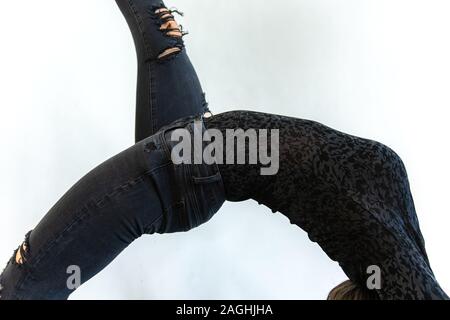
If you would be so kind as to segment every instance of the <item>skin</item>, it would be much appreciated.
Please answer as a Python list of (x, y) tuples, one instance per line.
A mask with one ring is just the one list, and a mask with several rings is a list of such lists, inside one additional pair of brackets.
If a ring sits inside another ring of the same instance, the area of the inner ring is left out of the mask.
[[(172, 20), (161, 25), (160, 30), (162, 30), (173, 29), (167, 33), (168, 36), (175, 37), (182, 37), (182, 33), (180, 27), (176, 21)], [(180, 48), (172, 48), (165, 50), (163, 53), (158, 56), (158, 58), (162, 58), (171, 54), (178, 52), (182, 51), (181, 50)], [(161, 17), (162, 19), (166, 18), (171, 17), (171, 14), (169, 10), (165, 8), (161, 8), (163, 9), (158, 9), (155, 13), (167, 12), (167, 14), (166, 14)]]
[[(15, 258), (17, 264), (22, 265), (24, 263), (24, 259), (21, 254), (20, 250), (17, 250)], [(22, 247), (25, 253), (27, 251), (27, 247), (24, 243), (22, 246)]]

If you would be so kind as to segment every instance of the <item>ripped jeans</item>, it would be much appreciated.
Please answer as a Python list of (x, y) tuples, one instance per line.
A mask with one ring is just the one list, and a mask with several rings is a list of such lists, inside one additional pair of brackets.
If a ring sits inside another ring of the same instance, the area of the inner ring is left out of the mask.
[(175, 128), (186, 128), (193, 134), (193, 121), (209, 111), (199, 81), (186, 53), (182, 38), (184, 33), (174, 20), (175, 10), (168, 10), (161, 1), (145, 0), (115, 0), (126, 18), (134, 38), (138, 57), (138, 81), (136, 115), (136, 144), (97, 167), (75, 184), (50, 210), (35, 228), (27, 234), (25, 241), (14, 253), (0, 277), (0, 299), (67, 299), (78, 286), (72, 286), (69, 280), (71, 270), (79, 270), (79, 284), (86, 282), (103, 269), (131, 243), (143, 234), (185, 232), (209, 220), (225, 201), (224, 187), (217, 165), (176, 165), (172, 163), (170, 155), (173, 146), (168, 137)]
[(175, 21), (174, 14), (184, 15), (176, 10), (167, 10), (161, 0), (115, 0), (125, 17), (134, 39), (138, 62), (138, 73), (136, 103), (136, 142), (146, 138), (155, 133), (162, 127), (182, 118), (202, 115), (209, 112), (208, 105), (195, 69), (189, 59), (184, 45), (183, 36), (187, 34)]

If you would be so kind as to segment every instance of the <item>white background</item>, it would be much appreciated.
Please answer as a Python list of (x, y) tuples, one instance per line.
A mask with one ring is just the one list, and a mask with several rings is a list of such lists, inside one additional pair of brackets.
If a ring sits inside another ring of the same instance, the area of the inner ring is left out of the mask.
[[(450, 2), (446, 0), (288, 0), (279, 3), (253, 0), (176, 0), (166, 2), (186, 12), (186, 17), (180, 20), (191, 33), (186, 39), (189, 54), (196, 67), (213, 110), (217, 113), (238, 108), (281, 114), (315, 120), (349, 133), (381, 141), (398, 151), (407, 166), (418, 213), (433, 269), (442, 287), (450, 293), (450, 260), (449, 157), (450, 58), (449, 30)], [(96, 165), (131, 145), (134, 137), (134, 110), (136, 67), (134, 47), (125, 22), (113, 0), (32, 0), (12, 1), (0, 0), (0, 262), (5, 264), (24, 236), (69, 187)], [(332, 287), (345, 279), (337, 264), (329, 260), (316, 244), (310, 242), (304, 232), (288, 223), (287, 219), (253, 203), (227, 204), (209, 224), (186, 234), (163, 236), (146, 236), (137, 241), (104, 271), (77, 291), (71, 298), (132, 299), (178, 298), (187, 299), (323, 299)]]

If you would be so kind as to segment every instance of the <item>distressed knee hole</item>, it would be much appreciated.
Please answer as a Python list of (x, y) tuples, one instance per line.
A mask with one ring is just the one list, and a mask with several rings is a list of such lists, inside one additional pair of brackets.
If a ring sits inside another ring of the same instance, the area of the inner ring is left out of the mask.
[(161, 25), (160, 29), (161, 31), (165, 31), (168, 36), (178, 38), (182, 38), (183, 34), (182, 27), (176, 22), (171, 10), (169, 10), (166, 8), (161, 8), (155, 11), (155, 12), (160, 18), (163, 22)]
[(170, 56), (174, 55), (180, 52), (182, 50), (178, 47), (175, 47), (167, 49), (157, 57), (159, 58), (157, 59), (161, 59), (166, 58)]
[(167, 22), (161, 26), (161, 30), (167, 30), (167, 35), (173, 37), (177, 38), (181, 38), (183, 34), (178, 24), (174, 21), (169, 21)]
[(29, 253), (30, 251), (30, 247), (29, 243), (30, 237), (32, 231), (31, 231), (26, 234), (24, 242), (20, 245), (20, 247), (15, 251), (13, 256), (11, 260), (13, 260), (16, 264), (20, 266), (23, 265), (27, 262)]
[(26, 254), (28, 250), (27, 244), (25, 243), (23, 243), (16, 252), (15, 257), (15, 262), (19, 265), (23, 265), (26, 261), (25, 253)]
[(155, 11), (155, 13), (159, 15), (161, 15), (161, 19), (173, 18), (171, 17), (173, 17), (169, 9), (165, 8), (161, 8)]
[(213, 115), (210, 111), (206, 111), (208, 112), (204, 113), (203, 118), (208, 119), (214, 116)]

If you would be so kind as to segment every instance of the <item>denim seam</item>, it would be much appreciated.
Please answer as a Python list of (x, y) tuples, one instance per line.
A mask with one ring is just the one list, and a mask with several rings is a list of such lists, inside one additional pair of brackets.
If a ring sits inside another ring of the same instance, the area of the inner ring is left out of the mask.
[(185, 169), (184, 181), (188, 186), (188, 190), (186, 193), (188, 200), (189, 201), (193, 204), (194, 208), (194, 213), (195, 219), (198, 220), (194, 222), (196, 227), (199, 222), (201, 213), (200, 211), (200, 207), (196, 196), (196, 190), (192, 178), (193, 175), (191, 166), (187, 165), (184, 165)]
[[(195, 219), (198, 220), (194, 222), (196, 227), (199, 224), (201, 212), (200, 211), (200, 207), (196, 196), (196, 192), (195, 185), (192, 178), (193, 176), (192, 166), (190, 165), (182, 164), (184, 170), (183, 170), (185, 174), (183, 175), (184, 179), (184, 183), (188, 185), (189, 187), (187, 188), (186, 195), (188, 199), (187, 200), (191, 202), (194, 206), (194, 213)], [(191, 137), (194, 133), (193, 130), (191, 126), (187, 126), (189, 133), (190, 131)]]
[(127, 1), (128, 6), (134, 17), (136, 22), (139, 29), (139, 33), (142, 38), (146, 52), (148, 56), (152, 56), (152, 52), (151, 51), (149, 48), (148, 42), (145, 35), (145, 31), (142, 29), (142, 25), (143, 19), (139, 14), (139, 12), (131, 1), (129, 1), (131, 0)]
[(177, 201), (170, 204), (164, 203), (166, 202), (161, 199), (165, 199), (164, 198), (158, 185), (155, 180), (154, 173), (160, 169), (167, 167), (174, 166), (172, 162), (168, 162), (163, 165), (159, 166), (148, 172), (148, 176), (152, 179), (151, 180), (155, 187), (155, 190), (158, 196), (161, 200), (162, 201), (162, 205), (163, 215), (167, 215), (170, 211), (176, 208), (180, 205), (184, 206), (183, 207), (183, 219), (187, 220), (186, 213), (186, 198), (184, 195), (180, 201)]
[[(147, 56), (154, 56), (150, 49), (148, 43), (147, 39), (145, 35), (145, 31), (143, 30), (142, 25), (143, 18), (139, 14), (138, 10), (135, 7), (132, 1), (127, 1), (128, 6), (134, 17), (138, 27), (140, 35), (144, 44), (145, 49)], [(148, 63), (147, 70), (150, 79), (149, 84), (150, 87), (148, 91), (148, 100), (150, 104), (151, 121), (151, 130), (150, 134), (154, 134), (155, 122), (154, 113), (153, 98), (152, 100), (153, 92), (152, 88), (153, 82), (151, 67), (151, 63)]]
[[(29, 264), (29, 269), (27, 273), (19, 280), (16, 286), (16, 290), (19, 291), (22, 289), (22, 285), (32, 276), (34, 270), (44, 258), (59, 241), (65, 234), (81, 222), (87, 217), (90, 210), (89, 203), (93, 199), (89, 199), (81, 208), (76, 211), (78, 215), (71, 224), (64, 228), (63, 231), (50, 242), (46, 244), (44, 248), (39, 251), (34, 259), (30, 259)], [(150, 170), (120, 185), (113, 189), (115, 190), (131, 183), (132, 182), (138, 182), (139, 180), (143, 181), (143, 177), (147, 175), (160, 167)], [(112, 192), (106, 194), (100, 199), (94, 202), (94, 206), (99, 207), (99, 203), (105, 198), (109, 196)], [(18, 298), (20, 297), (16, 295)]]
[(155, 129), (157, 124), (157, 120), (155, 116), (156, 112), (155, 113), (156, 96), (154, 93), (154, 89), (155, 81), (153, 75), (152, 69), (153, 65), (151, 61), (148, 65), (147, 70), (149, 78), (148, 99), (148, 100), (150, 104), (151, 122), (151, 130), (150, 134), (155, 134)]

